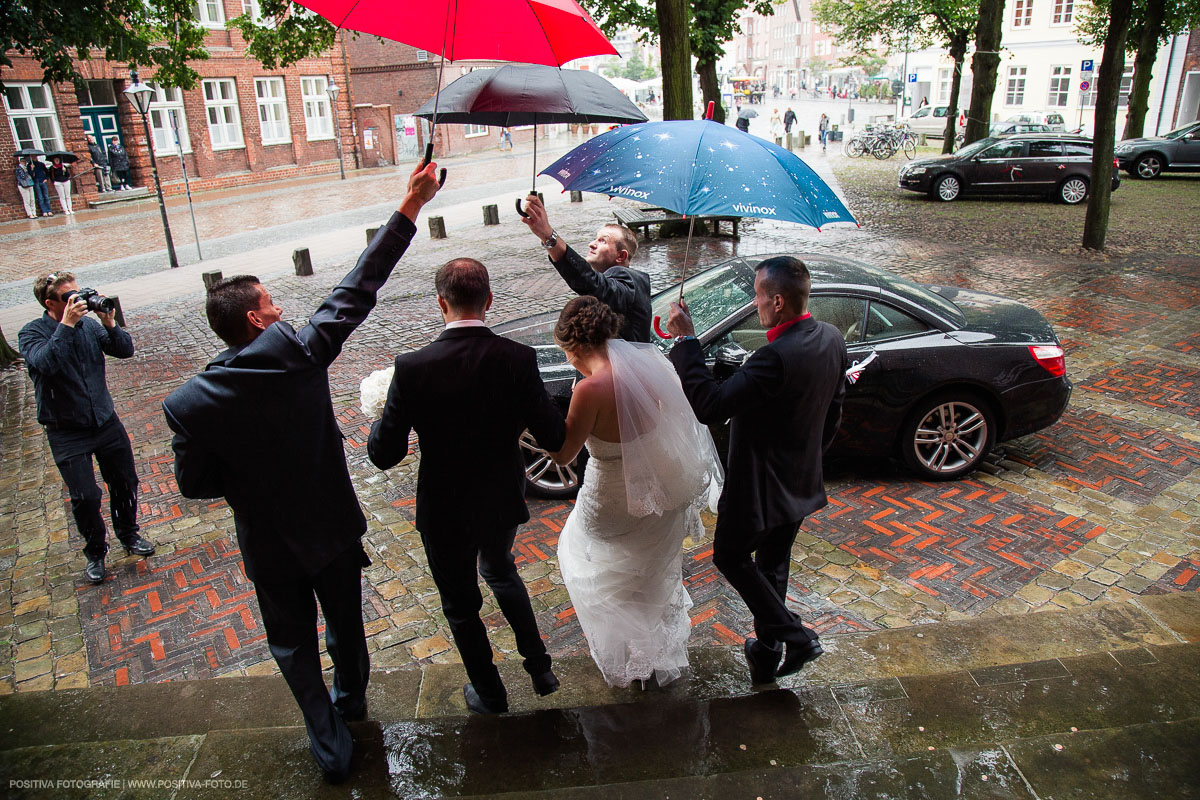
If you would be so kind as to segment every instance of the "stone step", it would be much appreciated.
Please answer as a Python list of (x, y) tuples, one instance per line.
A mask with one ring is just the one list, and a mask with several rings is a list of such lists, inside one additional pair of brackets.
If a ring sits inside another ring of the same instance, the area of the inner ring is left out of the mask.
[[(803, 688), (890, 685), (897, 678), (962, 672), (1200, 640), (1200, 594), (1174, 594), (1139, 598), (1136, 603), (1098, 604), (1069, 611), (1037, 613), (824, 637), (827, 654), (797, 675), (781, 680), (780, 687)], [(0, 697), (0, 749), (104, 740), (140, 740), (199, 735), (214, 731), (302, 726), (302, 720), (286, 685), (279, 676), (239, 677), (208, 680), (42, 692), (26, 692)], [(535, 697), (527, 676), (515, 660), (500, 664), (514, 712), (670, 701), (711, 701), (748, 693), (751, 689), (739, 648), (693, 648), (690, 671), (668, 687), (645, 692), (607, 687), (589, 658), (561, 658), (554, 665), (563, 687), (548, 698)], [(384, 723), (465, 716), (462, 688), (466, 678), (461, 665), (431, 665), (373, 672), (368, 697), (371, 719)]]

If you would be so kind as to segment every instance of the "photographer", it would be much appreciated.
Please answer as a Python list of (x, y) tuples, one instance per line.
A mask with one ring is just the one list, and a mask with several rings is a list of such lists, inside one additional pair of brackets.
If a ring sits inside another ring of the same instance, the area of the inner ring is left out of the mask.
[[(115, 411), (105, 378), (105, 354), (128, 359), (135, 351), (130, 335), (115, 323), (112, 303), (90, 289), (80, 292), (72, 273), (59, 272), (41, 275), (34, 280), (34, 295), (47, 312), (22, 328), (19, 334), (19, 348), (34, 383), (38, 421), (44, 426), (53, 458), (68, 488), (73, 515), (80, 533), (85, 538), (86, 578), (95, 584), (105, 580), (106, 528), (100, 512), (101, 492), (94, 478), (93, 456), (109, 489), (112, 524), (118, 538), (130, 554), (142, 556), (153, 554), (154, 546), (140, 535), (136, 520), (138, 480), (129, 438)], [(100, 321), (86, 316), (93, 311)]]

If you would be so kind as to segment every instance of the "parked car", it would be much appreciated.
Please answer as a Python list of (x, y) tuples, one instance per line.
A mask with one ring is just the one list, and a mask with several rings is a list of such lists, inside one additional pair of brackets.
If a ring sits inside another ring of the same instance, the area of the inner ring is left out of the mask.
[[(915, 160), (900, 168), (898, 183), (900, 188), (929, 194), (932, 198), (948, 202), (964, 194), (1043, 194), (1069, 204), (1079, 204), (1088, 196), (1091, 182), (1092, 141), (1072, 134), (1018, 134), (1003, 138), (988, 137), (961, 148), (954, 154)], [(1114, 162), (1112, 189), (1116, 190), (1121, 182)]]
[(1163, 171), (1177, 171), (1200, 170), (1200, 120), (1174, 130), (1160, 137), (1148, 137), (1124, 140), (1116, 144), (1114, 153), (1121, 168), (1126, 170), (1131, 176), (1149, 179), (1158, 177)]
[(1004, 120), (1005, 123), (1044, 124), (1050, 131), (1062, 132), (1066, 131), (1066, 122), (1061, 112), (1057, 111), (1029, 111), (1015, 114)]
[(1032, 123), (1007, 121), (991, 124), (989, 131), (989, 136), (995, 137), (1006, 136), (1021, 133), (1043, 133), (1054, 132), (1050, 126), (1039, 123)]
[[(814, 316), (837, 327), (846, 338), (851, 364), (864, 366), (856, 382), (848, 385), (841, 427), (828, 457), (866, 465), (896, 456), (923, 480), (951, 480), (970, 474), (996, 443), (1026, 435), (1056, 423), (1065, 409), (1073, 386), (1066, 376), (1063, 350), (1047, 319), (1031, 307), (997, 296), (954, 287), (922, 286), (879, 268), (831, 255), (797, 254), (808, 265), (813, 281), (809, 309)], [(754, 267), (762, 257), (729, 260), (687, 279), (685, 292), (707, 360), (718, 379), (725, 379), (767, 340), (753, 302)], [(552, 341), (555, 312), (497, 326), (496, 332), (535, 347), (546, 386), (566, 408), (576, 374)], [(583, 464), (557, 468), (527, 433), (523, 444), (530, 490), (544, 496), (570, 496), (578, 486)], [(666, 319), (670, 302), (679, 296), (678, 285), (652, 298), (654, 313)], [(710, 428), (723, 454), (728, 442), (727, 424)], [(671, 344), (661, 339), (657, 343), (665, 352)]]
[[(917, 134), (923, 134), (928, 137), (940, 139), (944, 137), (948, 106), (926, 106), (919, 108), (908, 118), (907, 123), (912, 131)], [(960, 112), (956, 129), (961, 134), (965, 129), (965, 120), (970, 112)]]

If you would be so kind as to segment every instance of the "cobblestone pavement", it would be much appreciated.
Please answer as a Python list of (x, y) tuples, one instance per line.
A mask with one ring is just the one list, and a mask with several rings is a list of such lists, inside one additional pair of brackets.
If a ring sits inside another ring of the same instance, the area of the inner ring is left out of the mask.
[[(731, 256), (803, 250), (853, 256), (915, 279), (1000, 292), (1031, 304), (1052, 319), (1068, 350), (1068, 370), (1076, 388), (1064, 420), (1043, 432), (1001, 445), (980, 471), (957, 483), (922, 483), (882, 462), (828, 475), (830, 505), (807, 521), (795, 547), (790, 599), (797, 611), (826, 634), (1135, 598), (1147, 594), (1200, 590), (1200, 359), (1200, 253), (1155, 251), (1120, 257), (1046, 253), (1014, 236), (1004, 249), (963, 236), (922, 236), (924, 205), (908, 224), (816, 231), (750, 221), (740, 241), (706, 237), (693, 244), (692, 257), (707, 265)], [(142, 481), (141, 522), (159, 552), (145, 560), (109, 554), (110, 579), (98, 587), (84, 582), (77, 534), (69, 528), (66, 495), (35, 417), (32, 386), (22, 369), (0, 372), (0, 655), (0, 692), (274, 672), (251, 587), (244, 577), (226, 505), (185, 500), (178, 494), (160, 401), (222, 348), (204, 322), (200, 290), (139, 308), (127, 321), (139, 352), (132, 360), (109, 362), (109, 385), (132, 440)], [(379, 305), (331, 369), (331, 385), (356, 487), (370, 523), (365, 543), (374, 564), (364, 572), (364, 608), (374, 667), (457, 660), (413, 523), (416, 453), (387, 474), (374, 470), (364, 455), (369, 422), (357, 405), (357, 381), (401, 350), (423, 346), (441, 329), (431, 286), (433, 269), (453, 255), (481, 255), (493, 274), (495, 323), (561, 307), (570, 296), (525, 229), (509, 212), (498, 227), (456, 229), (444, 242), (420, 234), (381, 294)], [(556, 566), (555, 548), (570, 502), (535, 501), (517, 542), (518, 562), (553, 655), (586, 654), (586, 647)], [(752, 629), (744, 607), (711, 565), (711, 536), (686, 542), (685, 579), (694, 600), (692, 644), (738, 644)], [(315, 276), (271, 279), (270, 289), (292, 323), (300, 324), (353, 262), (318, 263)], [(584, 243), (614, 204), (589, 196), (582, 204), (563, 204), (552, 211), (555, 225), (567, 242)], [(683, 257), (683, 240), (655, 238), (637, 257), (658, 288), (668, 284)], [(484, 611), (499, 658), (515, 657), (514, 638), (488, 595)], [(843, 183), (857, 213), (861, 186)], [(252, 201), (228, 204), (228, 214), (249, 213)], [(1006, 209), (1040, 214), (1036, 201)]]

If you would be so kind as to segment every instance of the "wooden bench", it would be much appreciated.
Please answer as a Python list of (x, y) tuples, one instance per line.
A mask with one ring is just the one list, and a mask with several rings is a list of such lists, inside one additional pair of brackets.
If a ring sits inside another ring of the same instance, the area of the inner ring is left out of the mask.
[[(641, 208), (619, 208), (614, 211), (614, 215), (620, 224), (636, 232), (640, 227), (646, 239), (650, 239), (650, 227), (668, 222), (681, 221), (687, 218), (675, 212), (659, 207), (643, 207)], [(731, 222), (733, 239), (739, 237), (738, 228), (741, 218), (734, 216), (712, 215), (700, 215), (693, 218), (697, 221), (705, 222), (712, 221), (714, 234), (719, 235), (719, 222)]]

